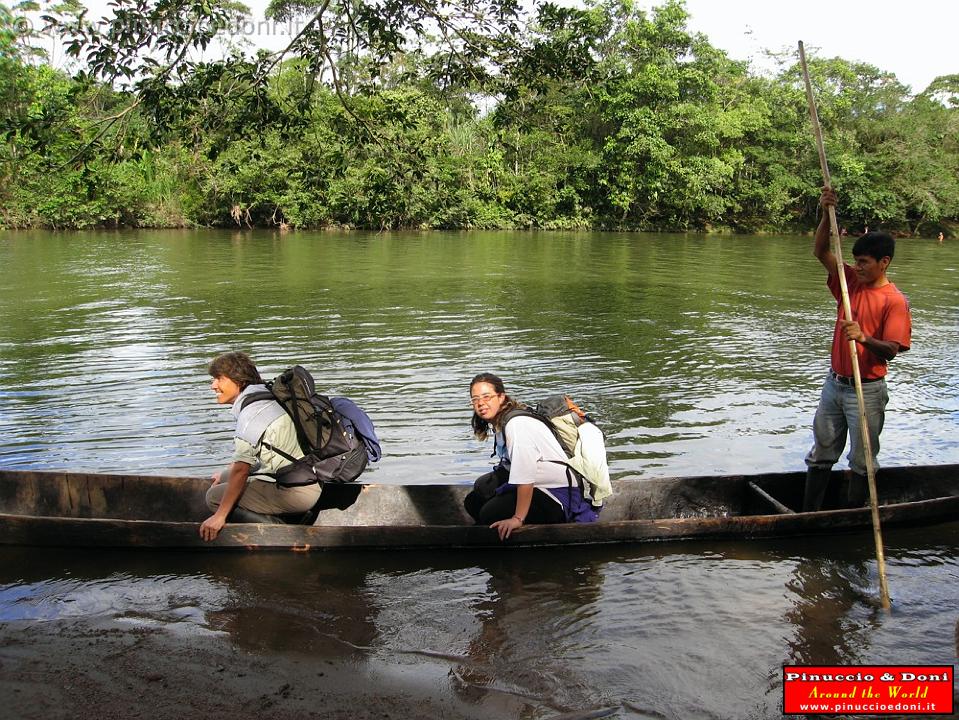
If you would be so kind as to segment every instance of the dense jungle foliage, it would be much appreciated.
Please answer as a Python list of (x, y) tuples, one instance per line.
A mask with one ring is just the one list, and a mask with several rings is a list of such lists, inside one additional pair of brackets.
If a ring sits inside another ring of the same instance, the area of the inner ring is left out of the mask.
[[(755, 74), (687, 29), (688, 14), (679, 0), (645, 13), (628, 0), (594, 0), (577, 9), (541, 4), (528, 11), (505, 0), (363, 2), (359, 0), (275, 0), (269, 11), (273, 18), (303, 17), (307, 23), (284, 55), (226, 53), (222, 61), (192, 62), (191, 52), (212, 42), (224, 20), (243, 13), (243, 7), (210, 0), (117, 0), (110, 26), (82, 26), (79, 6), (62, 5), (45, 18), (77, 63), (71, 75), (50, 65), (36, 50), (35, 33), (23, 18), (40, 10), (30, 2), (0, 10), (0, 226), (78, 228), (97, 226), (277, 225), (282, 227), (631, 229), (769, 231), (812, 227), (821, 175), (796, 58), (784, 59), (776, 76)], [(811, 56), (810, 68), (835, 186), (841, 196), (840, 221), (854, 231), (866, 225), (912, 234), (950, 233), (959, 215), (959, 75), (944, 76), (917, 94), (874, 66)]]

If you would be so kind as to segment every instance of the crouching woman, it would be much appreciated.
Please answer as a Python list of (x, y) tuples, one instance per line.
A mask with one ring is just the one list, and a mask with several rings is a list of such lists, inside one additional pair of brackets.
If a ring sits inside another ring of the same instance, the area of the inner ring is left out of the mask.
[(270, 399), (260, 399), (244, 402), (253, 393), (267, 391), (255, 365), (247, 355), (241, 352), (228, 352), (217, 357), (209, 364), (208, 371), (212, 378), (211, 387), (220, 405), (231, 405), (236, 424), (233, 459), (228, 468), (221, 473), (214, 474), (212, 485), (206, 494), (206, 501), (213, 514), (200, 525), (199, 534), (206, 541), (215, 540), (234, 508), (240, 508), (261, 515), (277, 515), (289, 513), (306, 513), (318, 502), (322, 489), (319, 483), (297, 486), (280, 486), (275, 481), (277, 472), (303, 456), (292, 420), (278, 403)]
[(496, 456), (501, 460), (492, 472), (478, 478), (464, 502), (465, 508), (478, 524), (489, 525), (497, 530), (501, 540), (508, 538), (514, 530), (526, 524), (552, 524), (570, 521), (589, 522), (598, 519), (598, 515), (584, 498), (577, 479), (566, 463), (568, 459), (562, 447), (547, 422), (534, 416), (507, 394), (502, 379), (490, 373), (480, 373), (470, 383), (470, 398), (473, 409), (472, 428), (477, 439), (484, 440), (493, 432)]

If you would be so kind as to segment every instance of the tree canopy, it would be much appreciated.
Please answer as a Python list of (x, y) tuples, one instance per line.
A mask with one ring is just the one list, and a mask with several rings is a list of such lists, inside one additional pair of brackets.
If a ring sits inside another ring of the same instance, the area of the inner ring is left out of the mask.
[[(0, 7), (0, 223), (8, 227), (43, 226), (239, 224), (246, 225), (460, 228), (505, 227), (760, 231), (810, 227), (815, 218), (820, 173), (797, 62), (789, 58), (774, 76), (756, 74), (690, 30), (684, 3), (673, 0), (646, 12), (634, 0), (590, 0), (578, 7), (499, 0), (273, 0), (267, 15), (297, 28), (284, 50), (250, 56), (227, 44), (219, 59), (198, 60), (246, 15), (246, 8), (233, 0), (112, 0), (109, 20), (92, 24), (76, 0), (47, 9), (47, 27), (61, 37), (76, 69), (66, 74), (36, 56), (24, 15), (38, 10), (32, 3)], [(869, 65), (813, 55), (809, 64), (844, 226), (880, 226), (904, 233), (950, 232), (959, 215), (959, 75), (945, 75), (914, 96), (892, 74)]]

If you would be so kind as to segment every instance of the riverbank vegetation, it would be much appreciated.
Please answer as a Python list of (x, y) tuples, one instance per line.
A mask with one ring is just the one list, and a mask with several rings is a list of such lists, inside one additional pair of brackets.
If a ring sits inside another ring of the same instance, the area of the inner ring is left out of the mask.
[[(178, 0), (117, 0), (113, 23), (94, 27), (78, 22), (79, 7), (60, 6), (46, 18), (76, 61), (70, 74), (38, 55), (26, 17), (36, 5), (0, 6), (0, 223), (3, 227), (186, 226), (193, 225), (398, 228), (567, 228), (762, 232), (812, 228), (821, 177), (796, 58), (783, 58), (777, 74), (756, 74), (688, 29), (686, 8), (676, 0), (646, 13), (627, 0), (592, 0), (578, 9), (539, 4), (527, 12), (507, 0), (440, 2), (274, 2), (269, 11), (277, 20), (307, 19), (285, 54), (251, 56), (227, 49), (220, 61), (189, 61), (244, 9), (232, 4)], [(915, 92), (880, 68), (836, 58), (809, 59), (833, 177), (841, 197), (840, 222), (854, 232), (868, 226), (931, 237), (959, 220), (959, 75), (946, 76)]]

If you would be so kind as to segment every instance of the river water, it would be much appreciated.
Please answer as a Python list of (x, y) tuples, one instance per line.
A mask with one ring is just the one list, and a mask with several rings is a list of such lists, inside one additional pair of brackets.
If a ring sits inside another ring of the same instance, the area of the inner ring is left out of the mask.
[[(612, 474), (643, 477), (800, 469), (811, 439), (809, 427), (827, 360), (834, 308), (808, 237), (527, 233), (317, 234), (207, 231), (0, 235), (0, 467), (206, 475), (229, 458), (230, 412), (214, 404), (204, 364), (219, 351), (249, 351), (266, 377), (295, 362), (309, 367), (326, 393), (349, 395), (370, 411), (387, 455), (364, 479), (373, 482), (469, 482), (487, 467), (489, 448), (469, 437), (468, 381), (477, 371), (496, 371), (519, 399), (569, 391), (605, 428)], [(102, 620), (205, 633), (260, 659), (308, 658), (356, 671), (358, 681), (409, 699), (409, 716), (546, 718), (567, 711), (610, 707), (617, 717), (778, 717), (783, 663), (956, 663), (958, 522), (934, 527), (886, 532), (892, 614), (877, 609), (875, 563), (869, 536), (768, 543), (695, 543), (571, 551), (191, 556), (163, 554), (0, 551), (0, 625), (11, 629)], [(959, 363), (955, 354), (959, 313), (959, 245), (903, 239), (889, 274), (913, 304), (914, 348), (893, 361), (881, 459), (884, 465), (959, 463)]]

